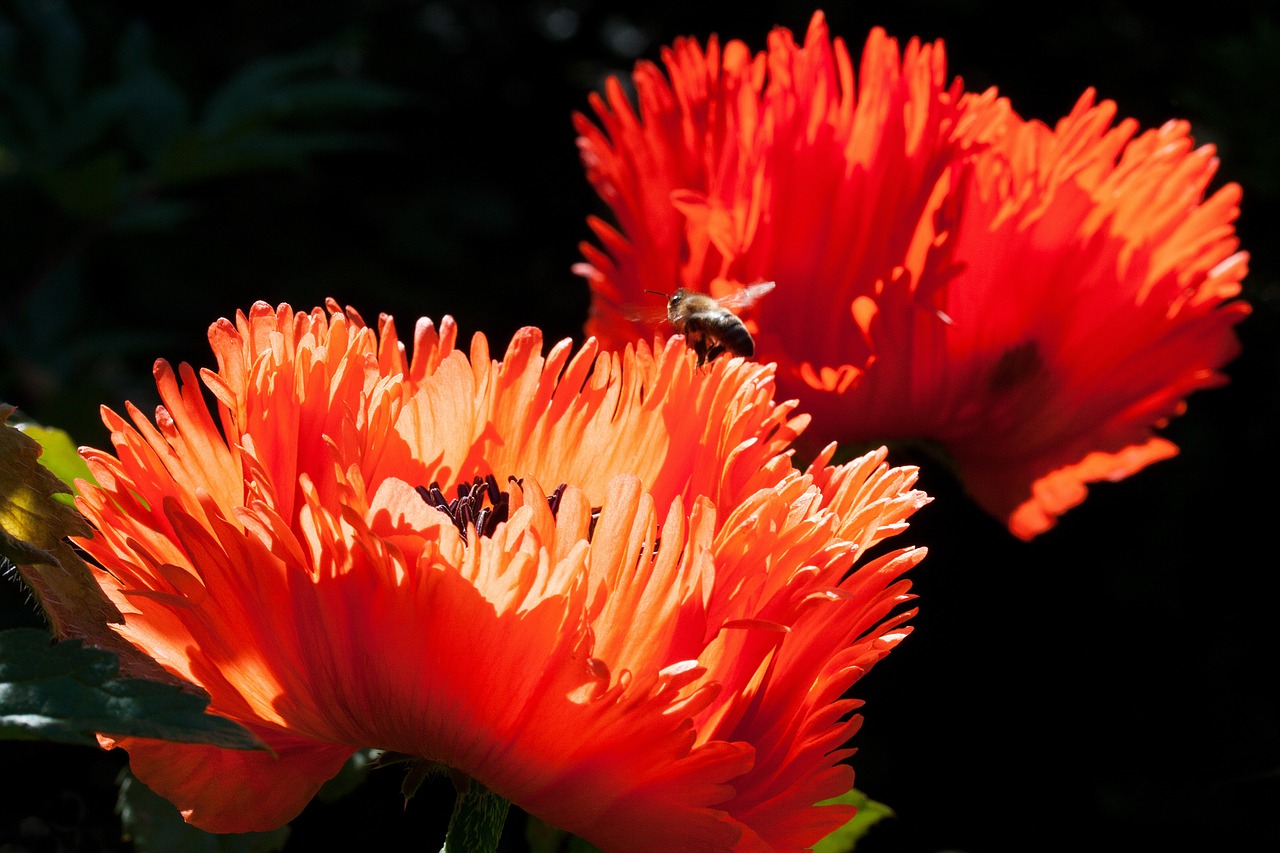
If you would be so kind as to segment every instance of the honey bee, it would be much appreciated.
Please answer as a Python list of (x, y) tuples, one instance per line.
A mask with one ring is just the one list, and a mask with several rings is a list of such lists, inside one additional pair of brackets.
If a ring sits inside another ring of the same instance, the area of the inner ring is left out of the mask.
[[(699, 366), (711, 362), (724, 352), (749, 358), (754, 355), (755, 343), (745, 323), (733, 312), (753, 306), (761, 297), (775, 288), (775, 282), (769, 281), (748, 285), (740, 291), (717, 299), (706, 294), (682, 288), (669, 295), (666, 312), (666, 319), (684, 335), (687, 343), (697, 353)], [(646, 292), (664, 296), (669, 294), (648, 289)]]

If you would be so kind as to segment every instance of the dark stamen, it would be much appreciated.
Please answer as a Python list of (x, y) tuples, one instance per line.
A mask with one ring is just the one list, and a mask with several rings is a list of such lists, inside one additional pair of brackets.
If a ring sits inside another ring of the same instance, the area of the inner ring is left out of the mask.
[(553, 516), (557, 515), (562, 497), (567, 484), (560, 484), (548, 497), (548, 504)]
[(509, 512), (509, 500), (507, 494), (501, 491), (494, 476), (491, 474), (482, 479), (476, 476), (470, 484), (458, 484), (457, 489), (457, 498), (451, 501), (447, 500), (439, 484), (434, 481), (430, 487), (417, 486), (416, 491), (429, 505), (449, 516), (452, 521), (465, 538), (468, 524), (473, 525), (480, 536), (491, 536), (499, 523), (506, 522)]
[[(483, 478), (475, 477), (470, 484), (459, 484), (456, 488), (458, 497), (451, 501), (446, 498), (439, 484), (435, 481), (429, 487), (419, 486), (414, 488), (427, 504), (447, 515), (460, 532), (466, 537), (468, 524), (473, 525), (480, 536), (492, 536), (498, 525), (509, 520), (509, 496), (501, 490), (495, 477), (491, 474)], [(546, 498), (553, 517), (557, 515), (567, 484), (562, 483)], [(599, 512), (599, 508), (593, 508), (588, 537), (593, 534)], [(508, 482), (521, 487), (522, 480), (508, 476)]]

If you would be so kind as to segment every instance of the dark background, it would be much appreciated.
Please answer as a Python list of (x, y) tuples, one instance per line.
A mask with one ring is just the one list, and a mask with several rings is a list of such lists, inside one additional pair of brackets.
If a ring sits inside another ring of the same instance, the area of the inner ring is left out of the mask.
[[(757, 50), (774, 24), (804, 33), (812, 3), (378, 1), (239, 3), (79, 2), (68, 5), (80, 37), (47, 23), (59, 4), (0, 2), (0, 84), (0, 398), (87, 444), (105, 444), (96, 406), (155, 405), (149, 365), (156, 356), (213, 366), (203, 335), (209, 323), (259, 299), (310, 309), (331, 295), (373, 319), (388, 311), (408, 338), (416, 316), (454, 314), (465, 336), (482, 329), (498, 349), (519, 325), (540, 325), (551, 339), (580, 335), (588, 300), (585, 284), (571, 273), (587, 212), (604, 212), (582, 176), (569, 117), (608, 73), (623, 72), (679, 35), (742, 37)], [(1097, 1), (1034, 8), (936, 0), (890, 11), (889, 4), (827, 4), (828, 21), (857, 54), (872, 24), (900, 37), (944, 38), (951, 71), (975, 91), (996, 84), (1024, 117), (1056, 121), (1090, 85), (1148, 128), (1174, 117), (1190, 119), (1197, 140), (1219, 146), (1221, 179), (1245, 186), (1239, 236), (1253, 258), (1245, 292), (1255, 312), (1238, 330), (1245, 346), (1226, 387), (1192, 396), (1188, 413), (1165, 430), (1184, 453), (1119, 484), (1103, 485), (1047, 535), (1023, 544), (975, 509), (939, 467), (925, 467), (921, 485), (938, 499), (919, 513), (904, 541), (930, 545), (931, 555), (913, 574), (920, 607), (913, 636), (859, 685), (867, 716), (855, 760), (859, 788), (897, 811), (858, 848), (869, 853), (1032, 850), (1271, 851), (1280, 849), (1280, 707), (1275, 599), (1280, 302), (1276, 265), (1280, 12), (1274, 5), (1219, 2), (1181, 12)], [(0, 743), (0, 850), (125, 850), (112, 809), (118, 757), (71, 746)], [(425, 796), (401, 809), (395, 771), (380, 771), (355, 795), (311, 807), (295, 822), (289, 851), (360, 843), (379, 850), (437, 850), (443, 824)], [(320, 46), (331, 58), (299, 79), (338, 84), (299, 90), (242, 87), (251, 145), (238, 147), (201, 120), (237, 73)], [(81, 115), (149, 55), (154, 102), (140, 97), (125, 117), (80, 129), (58, 118)], [(183, 129), (204, 132), (205, 174), (176, 175), (163, 158)], [(22, 589), (0, 580), (0, 625), (40, 624)], [(14, 120), (31, 98), (47, 100), (44, 123)], [(39, 25), (63, 51), (44, 73)]]

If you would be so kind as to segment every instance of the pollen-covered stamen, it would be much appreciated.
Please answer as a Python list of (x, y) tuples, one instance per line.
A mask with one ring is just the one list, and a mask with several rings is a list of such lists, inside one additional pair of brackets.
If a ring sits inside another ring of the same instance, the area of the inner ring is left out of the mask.
[[(448, 515), (465, 539), (468, 524), (473, 525), (480, 536), (492, 536), (498, 524), (508, 521), (510, 512), (509, 496), (501, 490), (494, 475), (490, 474), (483, 478), (475, 477), (469, 485), (459, 484), (457, 488), (457, 497), (451, 501), (446, 497), (438, 482), (432, 482), (431, 487), (418, 486), (414, 489), (431, 506)], [(553, 517), (557, 515), (567, 484), (562, 483), (546, 497)], [(593, 533), (599, 513), (599, 508), (593, 508), (588, 537)], [(523, 480), (508, 476), (508, 481), (519, 487), (523, 485)]]

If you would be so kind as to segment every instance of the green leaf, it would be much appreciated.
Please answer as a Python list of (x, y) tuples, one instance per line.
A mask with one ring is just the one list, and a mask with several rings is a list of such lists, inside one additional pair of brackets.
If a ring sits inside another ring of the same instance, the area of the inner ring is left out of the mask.
[(0, 631), (0, 737), (11, 739), (46, 740), (95, 746), (97, 733), (118, 737), (136, 736), (188, 743), (202, 743), (230, 749), (266, 748), (253, 733), (229, 719), (204, 713), (209, 700), (172, 685), (139, 679), (117, 679), (118, 661), (112, 653), (72, 640), (51, 644), (48, 633), (28, 627)]
[(76, 635), (121, 655), (128, 674), (163, 679), (166, 673), (156, 662), (141, 654), (110, 628), (109, 623), (123, 621), (119, 612), (98, 586), (91, 569), (69, 543), (67, 537), (92, 535), (92, 528), (76, 510), (56, 499), (70, 490), (38, 461), (43, 449), (36, 441), (6, 423), (15, 409), (0, 402), (0, 556), (15, 564), (24, 581), (33, 590), (56, 636)]
[(891, 808), (881, 803), (872, 800), (856, 789), (852, 789), (847, 794), (824, 802), (818, 805), (846, 804), (855, 806), (858, 810), (854, 818), (839, 829), (829, 835), (811, 849), (816, 853), (848, 853), (854, 850), (857, 843), (868, 831), (875, 824), (886, 818), (895, 816)]
[(288, 825), (269, 832), (233, 834), (207, 833), (185, 822), (177, 808), (151, 790), (126, 771), (121, 780), (117, 807), (123, 830), (132, 841), (134, 853), (272, 853), (283, 849), (288, 839), (290, 830)]
[[(92, 476), (87, 465), (78, 452), (68, 433), (61, 429), (40, 426), (33, 423), (21, 423), (15, 425), (20, 431), (40, 444), (42, 450), (38, 461), (74, 492), (76, 478), (92, 483), (96, 482)], [(55, 494), (53, 498), (68, 505), (72, 505), (72, 496), (67, 494)]]

